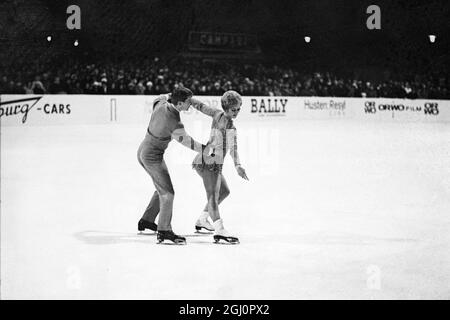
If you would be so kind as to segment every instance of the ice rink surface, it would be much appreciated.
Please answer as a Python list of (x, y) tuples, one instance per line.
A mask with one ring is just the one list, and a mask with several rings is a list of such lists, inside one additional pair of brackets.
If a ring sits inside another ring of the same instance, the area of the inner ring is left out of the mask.
[[(223, 169), (232, 193), (220, 207), (226, 228), (240, 238), (241, 245), (213, 245), (212, 236), (195, 234), (194, 224), (206, 201), (203, 184), (190, 165), (195, 154), (175, 142), (171, 143), (165, 156), (175, 188), (173, 231), (187, 237), (187, 246), (157, 245), (155, 234), (138, 235), (137, 224), (154, 190), (151, 180), (137, 162), (136, 151), (145, 133), (146, 125), (108, 125), (32, 127), (1, 127), (1, 299), (432, 299), (450, 299), (450, 124), (344, 122), (338, 121), (280, 121), (242, 122), (236, 121), (241, 161), (251, 181), (245, 181), (236, 174), (229, 156)], [(209, 127), (202, 122), (186, 123), (187, 131), (204, 143), (208, 139)]]

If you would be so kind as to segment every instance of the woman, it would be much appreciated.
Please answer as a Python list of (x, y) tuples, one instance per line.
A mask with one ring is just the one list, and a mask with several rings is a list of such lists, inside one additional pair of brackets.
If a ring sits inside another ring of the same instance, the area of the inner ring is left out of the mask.
[[(202, 178), (205, 188), (207, 196), (207, 204), (203, 212), (197, 221), (196, 226), (197, 230), (205, 229), (209, 231), (214, 231), (214, 239), (216, 243), (222, 240), (232, 244), (239, 243), (238, 238), (233, 236), (224, 228), (222, 220), (219, 213), (219, 205), (230, 193), (226, 180), (222, 173), (222, 169), (226, 153), (229, 151), (233, 159), (238, 175), (247, 180), (248, 178), (240, 163), (237, 148), (237, 142), (236, 129), (232, 121), (238, 116), (242, 103), (241, 96), (236, 92), (231, 90), (224, 93), (221, 99), (222, 110), (209, 107), (194, 98), (190, 98), (192, 106), (201, 112), (213, 118), (211, 129), (210, 138), (206, 147), (209, 151), (207, 155), (198, 154), (195, 158), (193, 163), (193, 167)], [(208, 215), (213, 220), (213, 227), (208, 221)]]

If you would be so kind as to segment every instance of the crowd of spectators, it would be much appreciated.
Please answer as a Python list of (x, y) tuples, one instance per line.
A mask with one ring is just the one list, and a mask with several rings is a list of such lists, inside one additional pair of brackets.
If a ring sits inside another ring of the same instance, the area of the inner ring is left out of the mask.
[(450, 99), (450, 82), (446, 76), (417, 75), (397, 77), (380, 80), (364, 79), (354, 76), (340, 76), (331, 72), (303, 72), (293, 67), (286, 68), (274, 65), (268, 66), (258, 63), (239, 63), (209, 62), (196, 59), (174, 59), (166, 62), (158, 58), (149, 58), (135, 61), (119, 62), (105, 62), (96, 63), (67, 59), (59, 62), (53, 61), (31, 64), (18, 70), (10, 66), (0, 77), (0, 93), (7, 94), (108, 94), (149, 95), (169, 92), (176, 86), (181, 85), (191, 89), (196, 95), (220, 95), (227, 90), (233, 89), (246, 96), (322, 96), (355, 97), (378, 97), (420, 99)]

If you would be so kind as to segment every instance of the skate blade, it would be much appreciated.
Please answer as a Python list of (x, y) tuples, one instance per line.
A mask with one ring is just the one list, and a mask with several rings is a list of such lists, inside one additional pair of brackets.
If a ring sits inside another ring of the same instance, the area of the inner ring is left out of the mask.
[[(163, 239), (165, 240), (159, 240), (158, 239), (157, 244), (168, 245), (186, 245), (186, 241), (178, 240), (179, 241), (174, 241), (167, 239)], [(164, 241), (168, 240), (167, 241), (167, 242)]]
[(202, 231), (198, 230), (194, 233), (204, 235), (209, 235), (213, 234), (213, 231)]
[(156, 230), (155, 232), (146, 232), (140, 231), (136, 234), (141, 235), (147, 236), (150, 235), (155, 235), (157, 234)]
[[(213, 232), (214, 231), (212, 228), (212, 230), (205, 227), (197, 226), (195, 226), (196, 232), (196, 233), (209, 234)], [(205, 230), (207, 231), (204, 231)]]
[[(239, 241), (239, 239), (232, 237), (226, 237), (218, 236), (214, 236), (214, 243), (219, 244), (230, 244), (232, 245), (241, 243)], [(223, 242), (220, 241), (222, 240)]]
[(138, 226), (138, 232), (146, 232), (144, 231), (153, 232), (157, 232), (157, 229), (153, 229), (148, 227), (143, 227), (139, 228)]

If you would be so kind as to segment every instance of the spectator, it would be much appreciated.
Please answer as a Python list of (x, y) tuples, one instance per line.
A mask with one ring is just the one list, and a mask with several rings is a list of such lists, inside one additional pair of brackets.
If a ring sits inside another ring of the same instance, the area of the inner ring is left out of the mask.
[(103, 77), (101, 80), (101, 88), (99, 89), (101, 94), (108, 94), (108, 86), (107, 82), (108, 82), (106, 77)]
[(31, 90), (32, 90), (34, 94), (45, 94), (46, 92), (46, 90), (42, 82), (41, 81), (39, 76), (36, 76), (34, 81), (33, 82), (31, 86)]
[(59, 77), (55, 77), (54, 81), (53, 82), (50, 86), (49, 89), (49, 93), (52, 94), (57, 94), (66, 93), (63, 89), (61, 82)]
[[(25, 71), (8, 68), (0, 80), (0, 93), (26, 93), (43, 94), (47, 92), (52, 93), (87, 94), (125, 94), (152, 95), (169, 92), (177, 85), (181, 84), (199, 95), (221, 95), (228, 90), (239, 90), (243, 95), (260, 96), (294, 96), (375, 97), (421, 99), (448, 99), (450, 88), (449, 80), (443, 69), (442, 74), (399, 74), (397, 78), (384, 74), (379, 74), (388, 80), (376, 81), (348, 75), (342, 76), (328, 72), (323, 73), (319, 72), (313, 73), (302, 72), (294, 67), (269, 66), (259, 63), (250, 63), (204, 62), (198, 59), (174, 59), (166, 61), (158, 58), (138, 61), (125, 61), (117, 63), (102, 59), (96, 63), (87, 63), (79, 59), (67, 59), (57, 62), (53, 60), (34, 64)], [(34, 78), (30, 85), (23, 85), (30, 83), (29, 78)]]
[(210, 91), (210, 93), (211, 95), (222, 96), (225, 91), (222, 89), (219, 81), (216, 81), (214, 84), (214, 85)]
[(8, 84), (8, 80), (7, 76), (2, 76), (1, 80), (0, 81), (0, 93), (8, 93), (9, 86)]
[(155, 89), (154, 91), (153, 83), (152, 81), (148, 81), (146, 84), (146, 86), (144, 94), (148, 95), (152, 95), (156, 94)]

